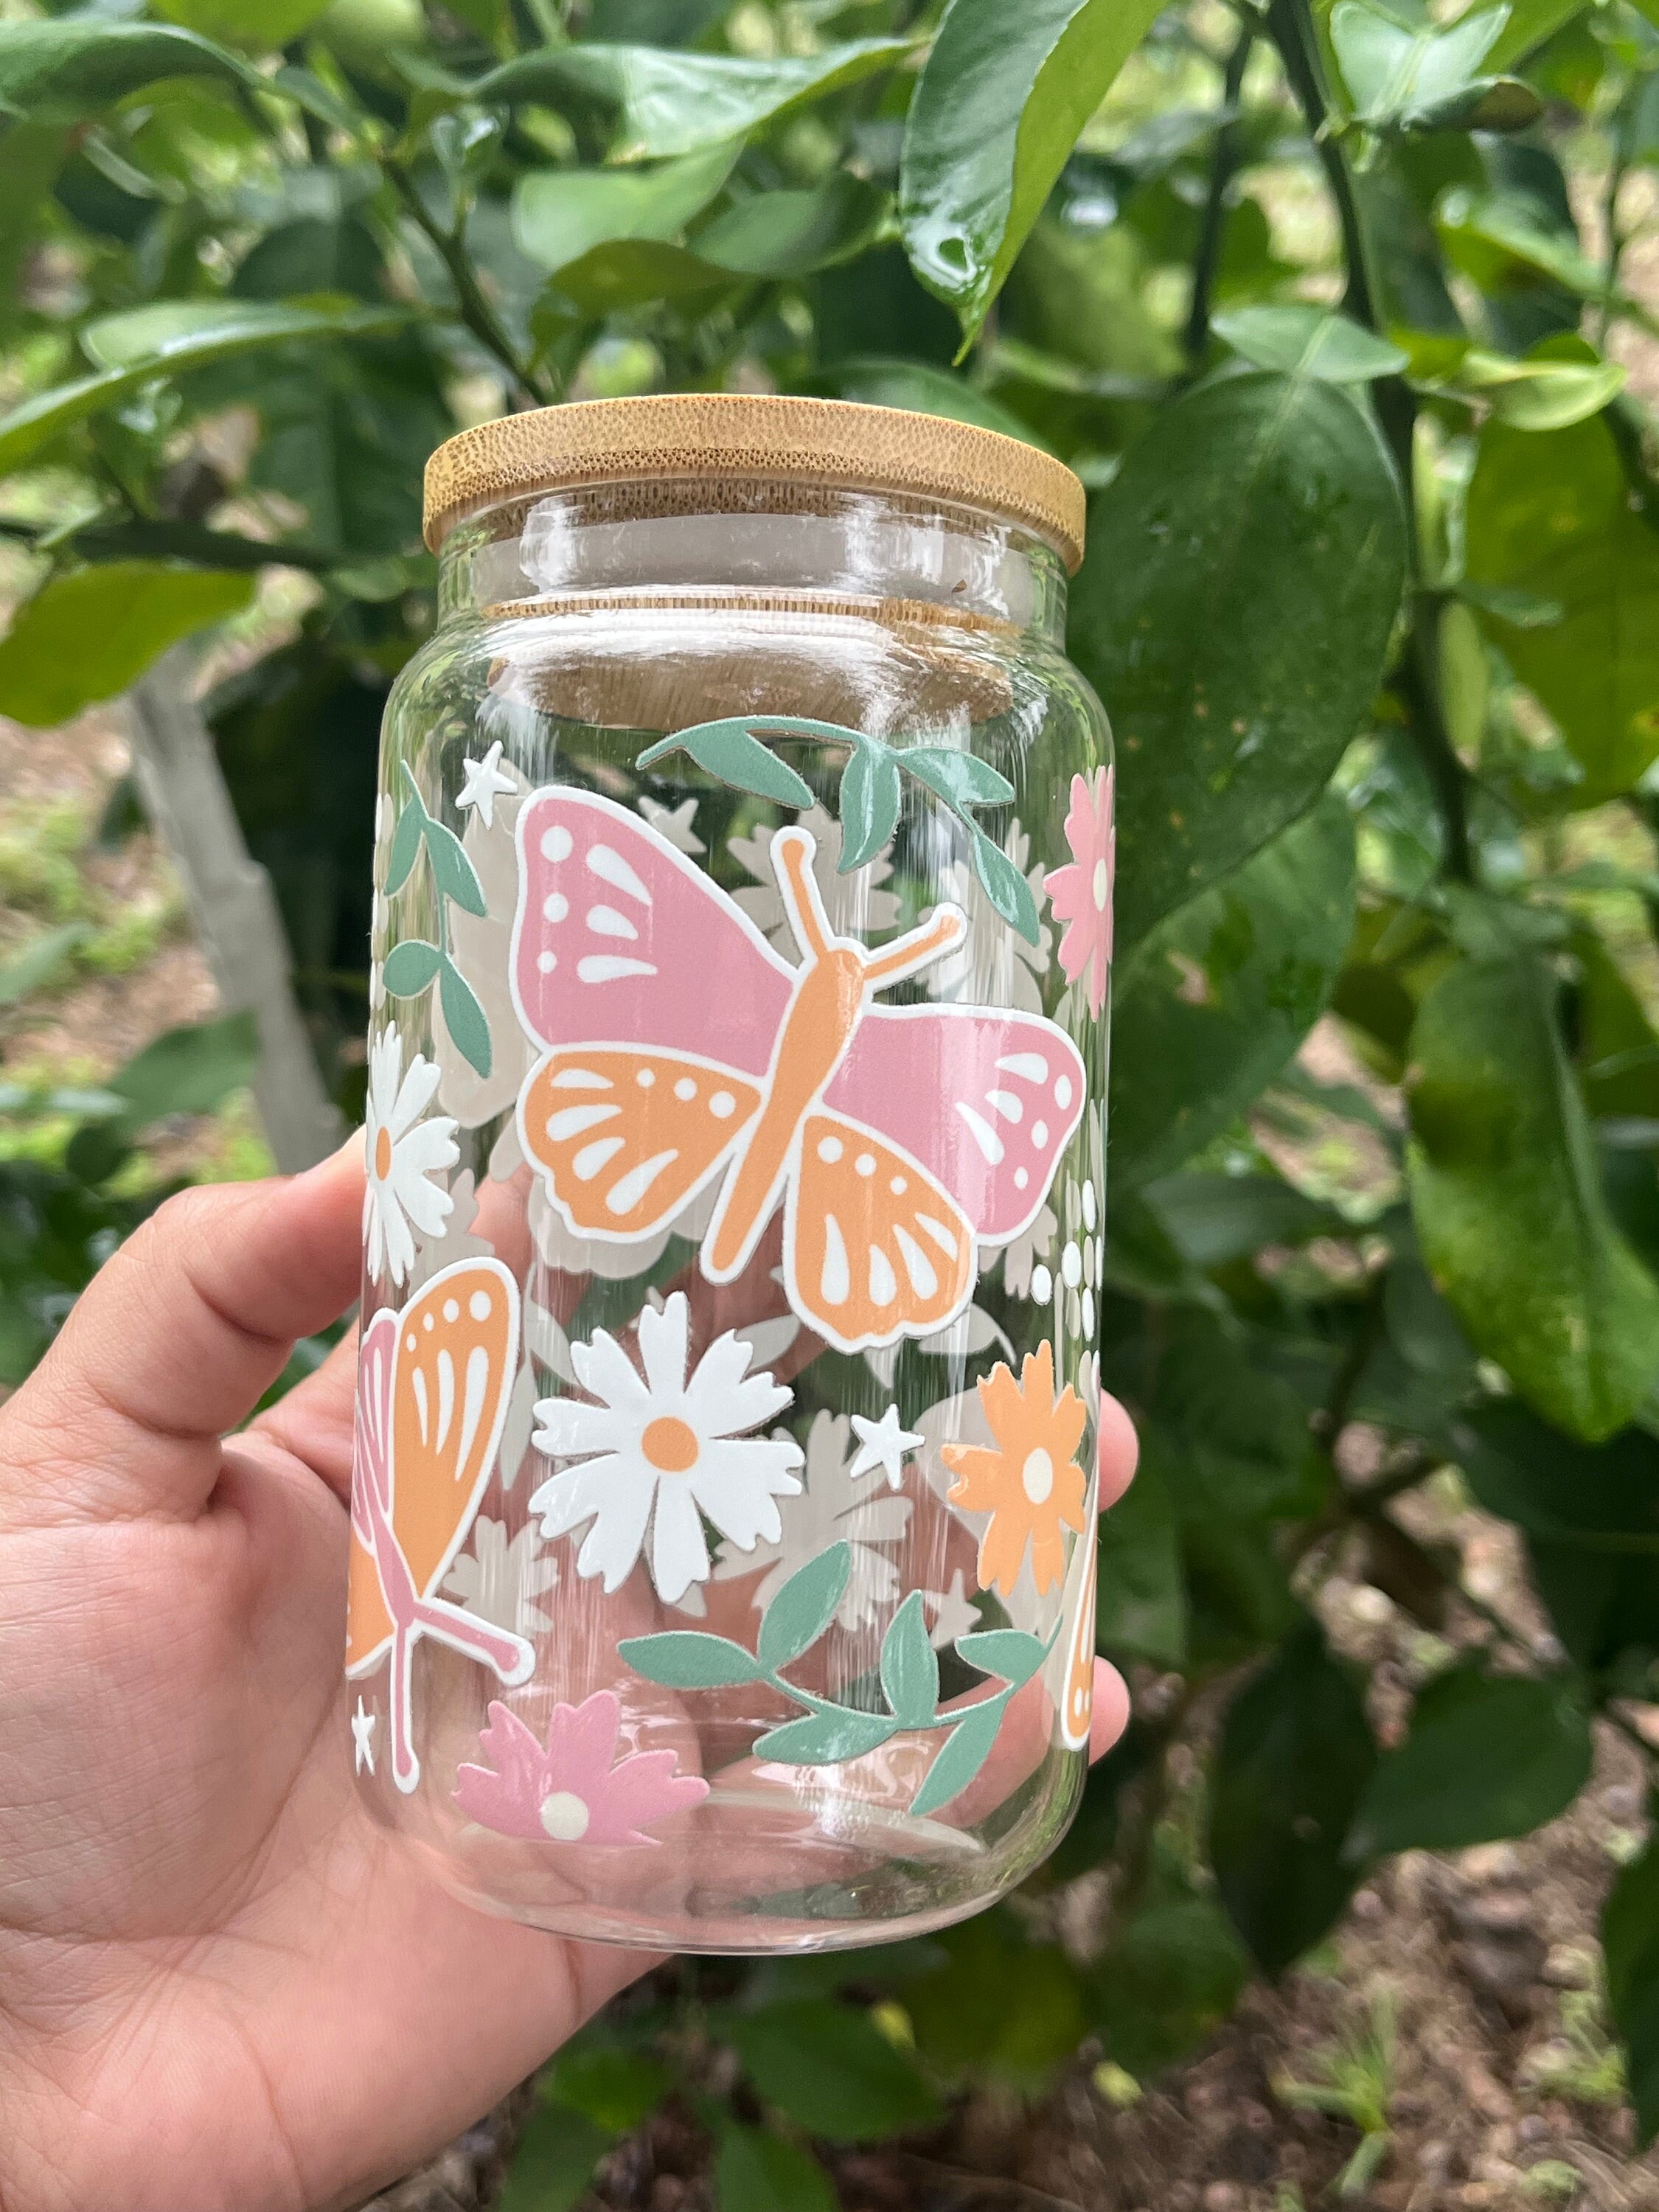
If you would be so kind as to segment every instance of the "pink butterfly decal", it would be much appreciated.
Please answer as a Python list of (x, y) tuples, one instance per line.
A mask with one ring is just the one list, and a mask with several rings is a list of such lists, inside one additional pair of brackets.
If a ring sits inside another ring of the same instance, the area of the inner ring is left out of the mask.
[(514, 994), (523, 1026), (545, 1048), (518, 1103), (520, 1142), (575, 1232), (626, 1243), (656, 1234), (708, 1183), (723, 1179), (700, 1257), (703, 1274), (718, 1284), (741, 1273), (780, 1203), (785, 1208), (784, 1286), (797, 1313), (829, 1341), (849, 1352), (939, 1329), (969, 1301), (981, 1247), (1005, 1244), (1031, 1224), (1085, 1109), (1086, 1074), (1076, 1046), (1047, 1018), (1006, 1009), (876, 1004), (878, 991), (919, 971), (960, 942), (967, 927), (960, 908), (942, 904), (923, 925), (874, 950), (831, 932), (812, 871), (813, 839), (798, 826), (778, 830), (771, 842), (775, 872), (802, 960), (792, 968), (702, 870), (629, 811), (599, 796), (556, 787), (535, 793), (518, 816), (521, 888), (513, 945)]

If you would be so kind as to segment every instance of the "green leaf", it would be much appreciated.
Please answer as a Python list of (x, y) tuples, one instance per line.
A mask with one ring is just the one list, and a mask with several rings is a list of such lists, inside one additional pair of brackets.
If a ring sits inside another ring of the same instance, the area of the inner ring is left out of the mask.
[(169, 22), (211, 40), (261, 52), (280, 50), (308, 27), (326, 10), (331, 0), (151, 0), (152, 11)]
[[(0, 963), (0, 1007), (14, 1006), (56, 979), (57, 975), (75, 949), (93, 933), (90, 923), (76, 920), (42, 932)], [(3, 658), (3, 646), (0, 646), (0, 658)]]
[(1327, 1933), (1345, 1907), (1358, 1875), (1341, 1850), (1376, 1757), (1362, 1698), (1346, 1671), (1331, 1658), (1316, 1623), (1298, 1628), (1235, 1697), (1225, 1716), (1212, 1772), (1209, 1846), (1220, 1896), (1260, 1966), (1271, 1976), (1282, 1972)]
[(1006, 1707), (999, 1696), (969, 1712), (945, 1737), (910, 1806), (912, 1818), (926, 1818), (957, 1796), (981, 1771), (994, 1745)]
[(1181, 1668), (1188, 1653), (1188, 1607), (1178, 1516), (1156, 1451), (1144, 1457), (1133, 1483), (1121, 1500), (1101, 1516), (1096, 1641), (1102, 1650), (1120, 1659), (1142, 1659), (1165, 1668)]
[(1537, 202), (1527, 195), (1505, 191), (1479, 191), (1459, 185), (1444, 194), (1436, 207), (1436, 226), (1443, 247), (1454, 265), (1492, 291), (1501, 291), (1519, 273), (1558, 285), (1585, 300), (1599, 300), (1604, 289), (1604, 274), (1583, 251), (1572, 229), (1548, 228), (1540, 217)]
[(1514, 1399), (1486, 1402), (1460, 1420), (1454, 1432), (1462, 1466), (1479, 1502), (1490, 1512), (1516, 1523), (1528, 1534), (1583, 1550), (1618, 1554), (1659, 1554), (1659, 1441), (1634, 1427), (1597, 1446), (1582, 1443), (1548, 1426)]
[(875, 238), (885, 217), (888, 197), (880, 189), (844, 170), (836, 170), (818, 186), (757, 193), (720, 215), (699, 231), (693, 244), (702, 259), (738, 274), (772, 279), (801, 276), (852, 258)]
[(1592, 1747), (1588, 1718), (1572, 1680), (1492, 1676), (1473, 1666), (1461, 1666), (1435, 1680), (1419, 1694), (1406, 1741), (1380, 1759), (1362, 1797), (1346, 1847), (1352, 1860), (1375, 1858), (1407, 1849), (1455, 1850), (1528, 1832), (1565, 1810), (1589, 1777)]
[(963, 811), (973, 807), (1007, 803), (1016, 796), (1013, 786), (988, 763), (963, 750), (942, 746), (909, 745), (896, 756), (902, 769), (922, 782), (956, 811)]
[(264, 78), (238, 57), (185, 29), (155, 24), (82, 18), (0, 23), (0, 108), (36, 122), (73, 124), (96, 114), (128, 94), (160, 79), (206, 75), (246, 87), (262, 87)]
[(753, 1655), (727, 1638), (699, 1632), (680, 1631), (621, 1640), (617, 1649), (626, 1663), (649, 1680), (685, 1690), (729, 1686), (760, 1680), (764, 1671)]
[(467, 96), (489, 106), (583, 96), (618, 111), (619, 137), (611, 158), (624, 161), (682, 155), (747, 135), (816, 100), (892, 68), (911, 50), (906, 40), (872, 39), (832, 45), (814, 56), (755, 59), (728, 55), (678, 52), (628, 45), (569, 45), (522, 56), (473, 81)]
[(1608, 361), (1533, 358), (1521, 361), (1471, 348), (1440, 388), (1471, 393), (1489, 400), (1496, 420), (1517, 430), (1540, 432), (1565, 428), (1600, 412), (1624, 387), (1626, 373), (1622, 363)]
[(1041, 1638), (1021, 1630), (997, 1629), (971, 1632), (958, 1638), (955, 1646), (957, 1655), (979, 1671), (1018, 1687), (1032, 1678), (1042, 1665), (1048, 1648)]
[(1087, 120), (1159, 11), (1159, 0), (1025, 0), (1013, 11), (1004, 0), (951, 0), (917, 84), (906, 125), (901, 173), (900, 217), (908, 252), (921, 281), (956, 309), (968, 340), (976, 334)]
[(1212, 327), (1237, 352), (1258, 367), (1337, 383), (1361, 383), (1401, 372), (1410, 358), (1403, 349), (1340, 313), (1306, 306), (1255, 304), (1214, 315)]
[(672, 240), (723, 189), (740, 149), (728, 143), (646, 168), (536, 170), (519, 179), (512, 200), (514, 242), (528, 258), (550, 270), (562, 270), (597, 246), (622, 240)]
[[(729, 786), (785, 805), (805, 809), (812, 803), (812, 792), (802, 778), (751, 734), (754, 728), (787, 730), (798, 727), (816, 734), (827, 726), (796, 725), (775, 718), (735, 717), (693, 726), (659, 742), (641, 753), (635, 764), (641, 769), (653, 766), (676, 750), (684, 750), (708, 773)], [(853, 742), (855, 733), (836, 730), (835, 734)]]
[(1508, 19), (1485, 58), (1487, 67), (1502, 71), (1510, 69), (1587, 9), (1591, 0), (1511, 0)]
[(276, 346), (318, 341), (325, 337), (384, 336), (406, 328), (411, 310), (351, 305), (300, 307), (252, 301), (168, 302), (102, 319), (83, 330), (81, 341), (93, 357), (110, 363), (98, 373), (34, 394), (0, 418), (0, 474), (15, 471), (50, 440), (82, 420), (124, 403), (151, 381)]
[(258, 1066), (262, 1049), (255, 1012), (246, 1009), (204, 1023), (175, 1027), (155, 1039), (108, 1079), (107, 1089), (127, 1102), (126, 1121), (136, 1129), (172, 1115), (210, 1113), (232, 1091), (250, 1083)]
[(1025, 876), (994, 841), (975, 824), (973, 828), (972, 849), (975, 871), (995, 910), (1028, 942), (1036, 945), (1041, 939), (1041, 924), (1036, 902)]
[(1107, 704), (1119, 745), (1117, 933), (1121, 950), (1133, 945), (1158, 919), (1237, 866), (1308, 808), (1328, 779), (1374, 698), (1404, 576), (1405, 536), (1396, 478), (1373, 422), (1344, 391), (1317, 380), (1253, 370), (1214, 380), (1164, 409), (1091, 510), (1090, 559), (1073, 591), (1072, 654)]
[(761, 2097), (806, 2131), (836, 2142), (863, 2142), (931, 2124), (939, 2117), (939, 2103), (911, 2059), (884, 2039), (863, 2011), (828, 2001), (803, 2001), (773, 2005), (732, 2019), (728, 2033)]
[(1509, 15), (1506, 6), (1470, 10), (1445, 30), (1431, 24), (1408, 29), (1395, 14), (1364, 0), (1339, 0), (1329, 18), (1330, 40), (1358, 119), (1375, 125), (1407, 128), (1434, 124), (1449, 105), (1466, 97), (1482, 82), (1476, 74), (1504, 28)]
[(723, 2130), (714, 2164), (714, 2179), (718, 2212), (838, 2212), (839, 2198), (828, 2176), (809, 2152), (767, 2130), (734, 2124)]
[(252, 602), (256, 580), (252, 574), (202, 569), (166, 562), (128, 561), (93, 567), (52, 578), (18, 610), (0, 647), (0, 712), (31, 726), (49, 727), (69, 720), (88, 705), (125, 691), (166, 650), (187, 635), (241, 611)]
[(842, 1541), (831, 1545), (787, 1578), (765, 1610), (757, 1640), (757, 1656), (761, 1668), (775, 1672), (799, 1656), (824, 1633), (845, 1591), (852, 1568), (851, 1545)]
[(458, 1049), (480, 1078), (488, 1078), (493, 1066), (493, 1047), (488, 1019), (479, 999), (453, 960), (444, 957), (439, 969), (440, 1004), (444, 1024)]
[(1594, 1442), (1620, 1428), (1647, 1395), (1659, 1362), (1659, 1288), (1617, 1231), (1601, 1188), (1584, 1109), (1556, 1024), (1556, 981), (1535, 955), (1480, 963), (1464, 960), (1448, 971), (1423, 1000), (1411, 1036), (1409, 1187), (1423, 1259), (1476, 1346), (1506, 1369), (1520, 1395), (1559, 1426)]
[(932, 1943), (945, 1954), (943, 1964), (903, 1983), (902, 2002), (924, 2060), (932, 2069), (968, 2084), (982, 2087), (986, 2075), (1025, 2095), (1045, 2096), (1089, 2031), (1079, 1976), (1058, 1943), (1029, 1940), (1011, 1912), (991, 1911), (940, 1932)]
[(1619, 450), (1605, 422), (1594, 419), (1540, 435), (1492, 421), (1483, 428), (1468, 503), (1466, 537), (1468, 574), (1473, 584), (1520, 591), (1560, 605), (1562, 617), (1551, 625), (1525, 627), (1494, 617), (1488, 626), (1521, 680), (1536, 693), (1586, 774), (1573, 799), (1587, 805), (1629, 788), (1659, 753), (1659, 536), (1631, 507)]
[(1212, 1893), (1157, 1898), (1139, 1912), (1089, 1973), (1091, 2018), (1109, 2057), (1139, 2079), (1160, 2071), (1200, 2044), (1230, 2014), (1249, 1974), (1249, 1962), (1226, 1916)]
[(642, 239), (616, 241), (593, 247), (560, 270), (552, 281), (553, 290), (585, 316), (597, 319), (658, 299), (682, 301), (692, 313), (695, 295), (714, 293), (734, 283), (733, 276), (683, 246)]
[(1042, 444), (1029, 423), (965, 380), (940, 367), (900, 359), (864, 355), (830, 364), (805, 382), (806, 390), (866, 404), (906, 410), (971, 423), (1033, 444)]
[(386, 956), (381, 976), (387, 994), (396, 999), (414, 998), (427, 990), (440, 970), (443, 956), (438, 945), (420, 939), (405, 939), (392, 947)]
[(862, 1756), (886, 1742), (898, 1729), (891, 1717), (835, 1707), (775, 1728), (757, 1739), (752, 1748), (756, 1758), (782, 1764), (805, 1765), (828, 1765)]
[(842, 831), (842, 854), (837, 872), (846, 875), (866, 865), (887, 846), (896, 828), (902, 805), (902, 788), (897, 762), (887, 749), (872, 744), (856, 748), (846, 764), (840, 786), (838, 806)]
[(554, 2102), (538, 2106), (516, 2143), (505, 2187), (498, 2201), (498, 2212), (572, 2212), (586, 2194), (596, 2166), (611, 2146), (614, 2137), (582, 2113)]
[(642, 2052), (597, 2039), (604, 2033), (602, 2026), (595, 2023), (561, 2051), (538, 2087), (544, 2102), (583, 2114), (611, 2136), (624, 2134), (642, 2124), (674, 2089), (674, 2078), (663, 2065)]
[(883, 1690), (895, 1718), (905, 1729), (923, 1728), (933, 1721), (938, 1703), (939, 1680), (938, 1658), (930, 1639), (921, 1591), (912, 1590), (894, 1613), (884, 1637), (879, 1657), (879, 1672)]
[(1332, 796), (1258, 852), (1237, 872), (1158, 923), (1118, 967), (1113, 990), (1114, 1048), (1109, 1120), (1114, 1175), (1136, 1185), (1169, 1173), (1234, 1121), (1285, 1067), (1329, 1001), (1346, 959), (1353, 926), (1356, 891), (1354, 835), (1346, 806)]
[(1644, 2147), (1659, 2130), (1659, 1830), (1656, 1826), (1643, 1852), (1620, 1871), (1607, 1896), (1601, 1915), (1601, 1936), (1606, 1966), (1608, 2010), (1624, 2046), (1629, 2094), (1636, 2112), (1638, 2142)]

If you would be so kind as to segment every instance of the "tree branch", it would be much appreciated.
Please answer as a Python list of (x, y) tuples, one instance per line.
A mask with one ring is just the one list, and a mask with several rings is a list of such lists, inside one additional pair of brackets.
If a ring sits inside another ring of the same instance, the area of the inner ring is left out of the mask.
[(41, 546), (40, 532), (12, 519), (0, 518), (0, 536), (46, 551), (67, 544), (92, 558), (179, 559), (206, 567), (242, 571), (283, 565), (320, 574), (350, 564), (349, 556), (300, 541), (266, 542), (190, 523), (137, 518), (115, 523), (91, 518), (85, 526), (55, 532), (50, 547)]
[(390, 155), (380, 155), (383, 170), (409, 215), (441, 257), (454, 286), (460, 318), (481, 343), (509, 374), (516, 398), (536, 406), (547, 397), (538, 387), (531, 368), (520, 353), (479, 285), (462, 240), (446, 232), (431, 216), (410, 173)]
[(1221, 114), (1214, 142), (1207, 193), (1194, 264), (1193, 294), (1183, 344), (1191, 372), (1200, 370), (1208, 343), (1212, 301), (1225, 227), (1227, 189), (1238, 166), (1243, 139), (1236, 111), (1256, 28), (1254, 21), (1245, 21), (1224, 69)]

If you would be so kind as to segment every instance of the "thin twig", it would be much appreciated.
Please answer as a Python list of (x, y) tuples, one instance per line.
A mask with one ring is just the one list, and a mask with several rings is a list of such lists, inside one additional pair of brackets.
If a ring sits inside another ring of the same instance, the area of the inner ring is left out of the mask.
[(545, 398), (529, 365), (521, 356), (480, 287), (462, 240), (447, 231), (433, 219), (410, 173), (391, 155), (381, 155), (383, 169), (408, 213), (439, 254), (453, 283), (461, 319), (489, 353), (507, 369), (515, 388), (515, 397), (534, 405)]
[(1201, 368), (1207, 348), (1212, 302), (1225, 228), (1227, 190), (1238, 166), (1242, 148), (1242, 134), (1237, 112), (1245, 70), (1256, 33), (1255, 23), (1246, 21), (1225, 66), (1220, 118), (1215, 136), (1206, 198), (1194, 264), (1193, 295), (1183, 342), (1189, 368), (1194, 374)]

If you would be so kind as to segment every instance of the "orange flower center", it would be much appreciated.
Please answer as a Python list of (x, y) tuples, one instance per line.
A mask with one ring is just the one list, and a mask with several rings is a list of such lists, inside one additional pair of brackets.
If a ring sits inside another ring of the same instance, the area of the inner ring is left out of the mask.
[(1054, 1486), (1054, 1471), (1052, 1457), (1046, 1449), (1040, 1447), (1032, 1450), (1026, 1457), (1022, 1468), (1022, 1482), (1025, 1495), (1033, 1506), (1042, 1505), (1048, 1498)]
[(377, 1178), (383, 1182), (389, 1178), (393, 1163), (393, 1146), (388, 1129), (383, 1126), (376, 1133), (374, 1153), (374, 1171)]
[(641, 1439), (641, 1448), (647, 1461), (664, 1473), (684, 1473), (696, 1464), (699, 1452), (698, 1437), (689, 1424), (676, 1416), (659, 1416), (646, 1426)]

